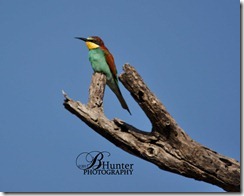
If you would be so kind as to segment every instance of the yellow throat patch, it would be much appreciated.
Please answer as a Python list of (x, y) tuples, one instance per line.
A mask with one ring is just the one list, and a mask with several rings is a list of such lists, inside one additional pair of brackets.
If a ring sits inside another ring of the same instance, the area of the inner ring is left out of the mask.
[(86, 44), (89, 50), (94, 49), (99, 47), (100, 46), (92, 42), (87, 41), (89, 42), (86, 42)]

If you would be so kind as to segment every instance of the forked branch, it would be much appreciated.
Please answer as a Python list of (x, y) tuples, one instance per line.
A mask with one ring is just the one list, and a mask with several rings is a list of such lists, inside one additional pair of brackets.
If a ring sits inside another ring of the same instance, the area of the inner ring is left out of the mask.
[(217, 185), (227, 191), (234, 192), (240, 191), (240, 163), (232, 158), (226, 157), (200, 144), (193, 140), (178, 126), (176, 122), (168, 112), (164, 106), (150, 90), (146, 85), (140, 76), (132, 66), (125, 64), (124, 68), (124, 72), (119, 78), (123, 84), (148, 117), (152, 125), (152, 132), (144, 132), (118, 119), (109, 120), (105, 115), (103, 111), (103, 98), (106, 81), (106, 77), (100, 73), (93, 73), (92, 80), (89, 91), (89, 101), (87, 105), (78, 102), (71, 99), (65, 94), (64, 107), (79, 118), (95, 131), (120, 148), (131, 154), (157, 165), (161, 169), (179, 174), (187, 177)]

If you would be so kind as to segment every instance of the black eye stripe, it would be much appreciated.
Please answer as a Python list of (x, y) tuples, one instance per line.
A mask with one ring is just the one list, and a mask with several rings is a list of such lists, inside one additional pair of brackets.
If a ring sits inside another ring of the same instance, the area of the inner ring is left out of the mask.
[(90, 41), (96, 44), (99, 45), (99, 42), (96, 40), (95, 40)]

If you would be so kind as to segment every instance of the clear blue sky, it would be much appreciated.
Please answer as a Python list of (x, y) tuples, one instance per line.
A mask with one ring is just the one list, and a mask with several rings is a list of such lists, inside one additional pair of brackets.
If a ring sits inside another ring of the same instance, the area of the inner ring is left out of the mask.
[[(158, 97), (185, 132), (196, 141), (224, 155), (240, 160), (240, 2), (236, 0), (148, 0), (99, 1), (63, 0), (43, 1), (19, 0), (5, 1), (1, 0), (0, 5), (0, 81), (1, 100), (0, 125), (0, 152), (1, 156), (0, 169), (0, 191), (4, 191), (87, 192), (105, 191), (122, 192), (193, 192), (222, 192), (223, 190), (215, 186), (161, 170), (152, 164), (129, 154), (118, 148), (96, 133), (76, 117), (64, 109), (61, 89), (65, 90), (71, 98), (87, 103), (89, 87), (93, 71), (88, 60), (88, 51), (84, 43), (73, 38), (77, 36), (97, 35), (101, 37), (114, 56), (119, 74), (122, 72), (122, 65), (127, 62), (134, 66), (149, 87)], [(86, 176), (75, 166), (75, 159), (79, 153), (94, 150), (111, 152), (110, 163), (134, 163), (134, 171), (132, 176)], [(107, 88), (104, 99), (104, 111), (110, 119), (117, 117), (145, 131), (150, 131), (151, 125), (145, 115), (126, 89), (120, 84), (121, 90), (133, 115), (122, 109), (114, 94)]]

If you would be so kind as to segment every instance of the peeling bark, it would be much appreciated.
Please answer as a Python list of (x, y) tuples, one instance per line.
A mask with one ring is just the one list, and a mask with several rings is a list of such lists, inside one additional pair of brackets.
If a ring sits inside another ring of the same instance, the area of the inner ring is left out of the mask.
[(103, 98), (106, 82), (106, 77), (100, 73), (93, 73), (92, 80), (89, 91), (89, 100), (87, 106), (81, 103), (73, 100), (64, 93), (65, 99), (64, 104), (65, 108), (79, 118), (95, 131), (120, 148), (131, 154), (157, 165), (161, 169), (191, 178), (213, 184), (222, 188), (227, 191), (236, 192), (240, 192), (240, 163), (232, 158), (226, 157), (208, 148), (203, 146), (192, 139), (181, 129), (171, 115), (169, 114), (164, 106), (150, 90), (146, 85), (141, 77), (131, 65), (125, 63), (124, 72), (119, 78), (123, 84), (131, 94), (134, 99), (145, 113), (153, 126), (151, 132), (144, 132), (117, 118), (110, 120), (104, 115), (103, 108)]

